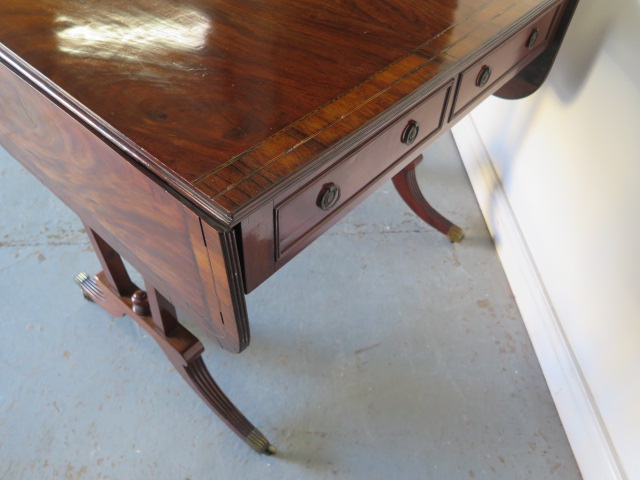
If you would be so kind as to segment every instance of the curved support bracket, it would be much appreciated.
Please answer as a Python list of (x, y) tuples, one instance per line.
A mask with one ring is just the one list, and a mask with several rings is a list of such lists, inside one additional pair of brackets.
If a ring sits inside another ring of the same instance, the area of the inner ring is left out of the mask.
[(417, 182), (415, 171), (416, 166), (423, 160), (423, 156), (420, 155), (402, 170), (393, 177), (393, 182), (396, 189), (402, 198), (412, 210), (416, 214), (427, 223), (447, 236), (451, 242), (460, 242), (464, 237), (464, 231), (459, 227), (444, 217), (431, 206), (424, 197)]
[(560, 14), (561, 16), (552, 40), (544, 51), (531, 62), (527, 65), (502, 87), (493, 94), (498, 97), (506, 99), (520, 99), (528, 96), (534, 93), (545, 81), (553, 65), (574, 12), (579, 0), (568, 0)]
[(203, 344), (179, 322), (174, 305), (149, 283), (145, 282), (147, 291), (140, 290), (130, 279), (118, 253), (88, 227), (87, 231), (105, 271), (91, 277), (84, 273), (78, 274), (74, 279), (81, 288), (85, 297), (98, 304), (113, 316), (128, 315), (157, 342), (176, 369), (187, 383), (201, 398), (223, 421), (230, 428), (258, 453), (273, 455), (277, 450), (267, 439), (235, 406), (222, 391), (209, 372), (201, 356), (204, 351)]
[[(92, 278), (83, 272), (74, 277), (86, 297), (95, 302), (111, 313), (118, 316), (129, 315), (159, 344), (170, 361), (188, 384), (202, 399), (229, 427), (258, 453), (272, 455), (277, 450), (267, 439), (235, 406), (222, 391), (209, 372), (201, 356), (204, 351), (202, 343), (177, 321), (173, 307), (161, 294), (151, 287), (147, 286), (150, 295), (145, 295), (143, 291), (137, 290), (131, 298), (119, 296), (107, 282), (105, 274), (101, 272)], [(151, 314), (140, 314), (145, 311)]]

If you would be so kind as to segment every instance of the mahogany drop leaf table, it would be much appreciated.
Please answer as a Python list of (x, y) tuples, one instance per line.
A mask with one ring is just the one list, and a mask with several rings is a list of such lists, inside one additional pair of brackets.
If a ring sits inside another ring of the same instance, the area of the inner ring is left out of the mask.
[[(274, 454), (275, 448), (226, 397), (202, 361), (203, 344), (183, 326), (176, 312), (184, 314), (221, 347), (239, 353), (249, 345), (250, 333), (244, 297), (390, 178), (413, 212), (454, 241), (461, 241), (464, 231), (433, 210), (418, 188), (414, 171), (423, 149), (490, 94), (516, 99), (531, 94), (542, 84), (553, 62), (576, 5), (577, 0), (416, 0), (350, 1), (162, 0), (3, 0), (0, 4), (0, 144), (81, 218), (104, 271), (92, 276), (80, 273), (76, 278), (85, 296), (112, 314), (130, 316), (155, 339), (183, 378), (225, 423), (259, 453)], [(141, 273), (145, 285), (133, 284), (122, 258)]]

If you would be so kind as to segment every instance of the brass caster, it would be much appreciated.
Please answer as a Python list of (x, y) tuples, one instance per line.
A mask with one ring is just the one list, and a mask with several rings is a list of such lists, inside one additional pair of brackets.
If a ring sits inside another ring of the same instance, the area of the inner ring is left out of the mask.
[(254, 429), (250, 434), (245, 437), (245, 441), (258, 453), (268, 455), (270, 456), (275, 454), (277, 450), (275, 446), (271, 444), (267, 439), (258, 429)]
[(446, 235), (452, 243), (458, 243), (464, 238), (465, 234), (463, 230), (459, 227), (455, 225), (448, 230), (448, 231)]
[(275, 455), (277, 451), (277, 448), (273, 445), (269, 445), (265, 451), (264, 454), (270, 456)]

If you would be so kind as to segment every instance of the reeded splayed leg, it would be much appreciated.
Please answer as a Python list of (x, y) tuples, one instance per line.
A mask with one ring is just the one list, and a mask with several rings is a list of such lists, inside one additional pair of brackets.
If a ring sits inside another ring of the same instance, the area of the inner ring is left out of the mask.
[(401, 171), (393, 177), (393, 182), (396, 189), (402, 198), (412, 210), (416, 214), (427, 223), (447, 236), (451, 242), (460, 242), (464, 237), (464, 231), (443, 216), (432, 207), (424, 197), (417, 182), (415, 169), (419, 163), (424, 159), (421, 154)]
[(85, 224), (88, 234), (105, 271), (91, 277), (84, 273), (78, 274), (75, 279), (83, 291), (85, 297), (93, 301), (115, 316), (129, 315), (159, 344), (168, 358), (183, 378), (202, 399), (224, 422), (230, 428), (257, 452), (269, 455), (275, 454), (276, 450), (267, 439), (230, 401), (211, 376), (201, 356), (204, 351), (203, 344), (178, 321), (174, 305), (150, 284), (145, 281), (146, 291), (141, 290), (131, 281), (119, 254)]

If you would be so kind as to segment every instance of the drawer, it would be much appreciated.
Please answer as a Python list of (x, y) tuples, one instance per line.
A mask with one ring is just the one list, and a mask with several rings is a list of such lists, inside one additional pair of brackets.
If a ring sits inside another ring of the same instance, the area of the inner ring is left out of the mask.
[(457, 116), (479, 97), (484, 93), (491, 90), (492, 86), (519, 64), (528, 57), (540, 52), (542, 47), (547, 43), (554, 17), (558, 9), (558, 5), (541, 15), (517, 33), (463, 72), (460, 77), (455, 100), (453, 117)]
[(355, 206), (355, 199), (375, 182), (384, 178), (402, 158), (419, 147), (442, 128), (452, 86), (451, 82), (436, 91), (407, 113), (395, 121), (371, 140), (334, 164), (313, 180), (300, 188), (293, 187), (282, 195), (283, 200), (275, 202), (275, 232), (276, 261), (296, 254), (331, 225), (330, 220), (337, 216), (351, 205)]

